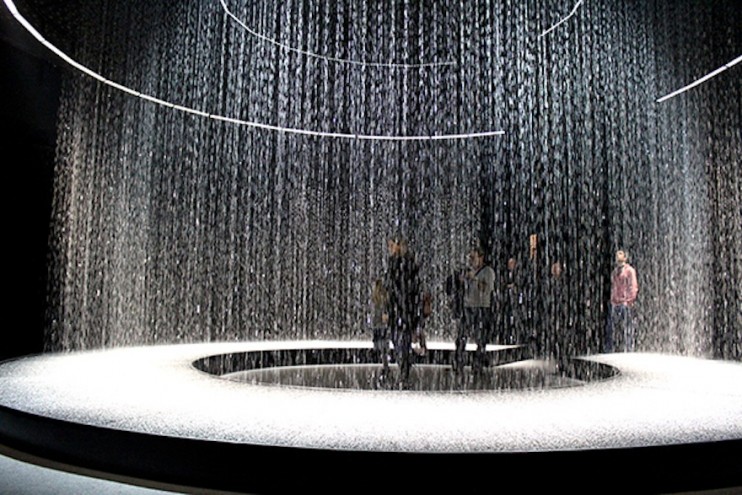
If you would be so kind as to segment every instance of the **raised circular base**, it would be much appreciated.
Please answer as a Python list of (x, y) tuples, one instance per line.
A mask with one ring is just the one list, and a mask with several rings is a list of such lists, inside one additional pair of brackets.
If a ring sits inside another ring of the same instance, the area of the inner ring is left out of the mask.
[[(346, 491), (337, 473), (365, 480), (377, 474), (397, 489), (439, 490), (461, 486), (462, 478), (454, 473), (477, 473), (500, 485), (522, 484), (524, 489), (570, 486), (573, 492), (583, 485), (563, 473), (608, 470), (613, 473), (633, 472), (610, 481), (615, 489), (673, 492), (742, 485), (738, 465), (742, 435), (742, 364), (654, 354), (619, 354), (584, 357), (574, 363), (591, 363), (583, 369), (618, 369), (621, 373), (585, 380), (553, 364), (535, 361), (495, 362), (490, 372), (496, 383), (504, 370), (537, 370), (536, 375), (557, 380), (556, 387), (494, 387), (458, 390), (448, 387), (426, 390), (308, 387), (304, 378), (297, 383), (235, 380), (240, 375), (265, 368), (245, 368), (244, 356), (262, 356), (260, 363), (285, 355), (303, 356), (304, 364), (288, 361), (279, 375), (299, 369), (319, 369), (324, 364), (306, 363), (307, 355), (360, 355), (371, 347), (367, 342), (268, 342), (161, 346), (33, 356), (0, 364), (0, 442), (32, 453), (99, 470), (170, 483), (243, 492), (281, 492), (320, 488), (326, 492)], [(446, 364), (419, 363), (415, 376), (444, 376)], [(339, 369), (375, 369), (366, 363), (343, 364)], [(433, 343), (430, 348), (445, 354), (451, 347)], [(519, 472), (540, 474), (517, 478)], [(288, 470), (274, 474), (276, 465)], [(672, 470), (657, 468), (670, 463)]]

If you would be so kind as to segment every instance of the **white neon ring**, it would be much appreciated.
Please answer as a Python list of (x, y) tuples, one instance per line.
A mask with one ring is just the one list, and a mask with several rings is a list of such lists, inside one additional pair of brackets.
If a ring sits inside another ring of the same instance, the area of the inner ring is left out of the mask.
[(742, 61), (742, 54), (728, 63), (691, 83), (683, 87), (656, 100), (658, 104), (680, 94), (694, 87), (699, 85)]
[(578, 0), (569, 14), (548, 29), (541, 33), (538, 38), (540, 38), (552, 31), (575, 15), (576, 11), (582, 5), (582, 0)]
[(253, 30), (232, 13), (228, 8), (225, 0), (219, 0), (226, 14), (246, 31), (252, 35), (267, 42), (284, 49), (307, 56), (318, 58), (330, 62), (343, 63), (364, 66), (368, 66), (394, 68), (404, 68), (402, 69), (454, 65), (454, 62), (449, 61), (445, 62), (433, 62), (413, 64), (390, 63), (357, 61), (353, 60), (333, 57), (327, 57), (311, 52), (299, 49), (280, 43)]
[(415, 135), (411, 136), (395, 135), (372, 135), (316, 131), (284, 127), (232, 118), (210, 113), (200, 110), (175, 104), (150, 95), (145, 94), (117, 83), (108, 79), (77, 62), (48, 41), (20, 14), (12, 0), (4, 0), (5, 5), (16, 20), (34, 37), (46, 47), (70, 65), (91, 77), (109, 86), (142, 99), (181, 111), (221, 121), (268, 130), (311, 136), (361, 140), (412, 141), (435, 140), (454, 140), (504, 135), (502, 130), (473, 133), (440, 135)]

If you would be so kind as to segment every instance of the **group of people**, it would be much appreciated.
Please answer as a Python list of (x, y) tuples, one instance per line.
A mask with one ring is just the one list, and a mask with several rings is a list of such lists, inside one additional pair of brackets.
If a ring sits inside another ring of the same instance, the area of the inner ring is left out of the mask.
[[(422, 354), (426, 353), (425, 334), (425, 323), (432, 311), (432, 300), (429, 292), (421, 289), (419, 266), (403, 237), (393, 237), (388, 240), (389, 257), (386, 275), (376, 278), (372, 292), (372, 320), (374, 349), (382, 366), (381, 381), (388, 379), (390, 359), (389, 342), (393, 343), (394, 355), (399, 368), (400, 382), (403, 387), (408, 385), (414, 353)], [(491, 336), (492, 318), (491, 303), (495, 280), (494, 270), (485, 263), (485, 253), (481, 248), (474, 248), (469, 254), (469, 268), (450, 280), (449, 290), (456, 308), (452, 308), (461, 322), (455, 342), (456, 347), (452, 368), (459, 373), (463, 373), (465, 360), (465, 350), (468, 339), (473, 338), (477, 345), (473, 366), (475, 373), (480, 373), (485, 365), (485, 348)], [(454, 296), (454, 291), (462, 297)]]
[[(418, 263), (403, 237), (396, 236), (389, 239), (387, 243), (389, 254), (386, 273), (375, 280), (371, 298), (374, 349), (382, 366), (380, 381), (388, 380), (391, 357), (389, 343), (393, 343), (394, 358), (399, 368), (399, 382), (403, 388), (409, 385), (410, 372), (415, 354), (425, 354), (425, 324), (432, 311), (432, 301), (430, 292), (422, 290)], [(486, 346), (493, 341), (497, 327), (514, 329), (514, 307), (524, 302), (516, 274), (516, 259), (508, 259), (504, 293), (499, 305), (495, 300), (496, 275), (494, 270), (485, 260), (485, 252), (478, 246), (468, 252), (468, 267), (447, 277), (445, 290), (449, 298), (452, 317), (458, 321), (452, 365), (454, 373), (462, 374), (465, 366), (467, 342), (471, 339), (477, 345), (470, 364), (475, 378), (487, 365)], [(606, 352), (613, 352), (616, 335), (621, 340), (624, 350), (634, 351), (634, 331), (632, 308), (638, 293), (636, 270), (629, 264), (626, 252), (620, 249), (616, 254), (616, 265), (611, 275), (611, 296), (605, 335), (604, 348)], [(557, 284), (562, 274), (561, 262), (554, 262), (550, 267), (550, 284)], [(516, 343), (517, 338), (511, 329), (499, 337), (506, 343)]]

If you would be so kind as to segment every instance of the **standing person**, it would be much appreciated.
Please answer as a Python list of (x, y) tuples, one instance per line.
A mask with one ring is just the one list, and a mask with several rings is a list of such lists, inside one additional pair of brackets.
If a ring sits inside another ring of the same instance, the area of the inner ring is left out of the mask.
[(427, 337), (426, 324), (432, 312), (433, 303), (432, 294), (426, 290), (421, 293), (421, 301), (422, 305), (421, 312), (421, 316), (418, 320), (418, 325), (413, 333), (412, 344), (412, 350), (419, 356), (425, 356), (427, 353)]
[(541, 330), (542, 336), (540, 354), (543, 359), (561, 359), (566, 357), (566, 346), (568, 326), (567, 322), (569, 315), (564, 313), (568, 311), (567, 298), (567, 287), (564, 278), (564, 270), (561, 261), (557, 260), (550, 265), (549, 274), (544, 287), (544, 297), (545, 311), (544, 326)]
[(383, 382), (388, 375), (389, 367), (389, 348), (388, 319), (388, 304), (389, 298), (387, 290), (384, 288), (382, 278), (375, 279), (371, 297), (372, 307), (371, 321), (373, 333), (373, 347), (377, 362), (382, 362), (382, 371), (380, 375), (379, 380)]
[(634, 332), (632, 308), (638, 293), (638, 283), (635, 269), (628, 262), (628, 256), (624, 250), (618, 250), (615, 256), (616, 266), (611, 275), (611, 291), (610, 308), (605, 339), (605, 348), (607, 352), (613, 352), (614, 342), (614, 331), (618, 328), (623, 339), (624, 350), (630, 352), (634, 350)]
[(451, 273), (447, 278), (445, 284), (445, 292), (448, 297), (448, 303), (451, 315), (451, 318), (454, 323), (455, 335), (458, 336), (462, 331), (461, 327), (463, 323), (464, 307), (464, 298), (466, 286), (464, 282), (464, 275), (469, 270), (465, 267)]
[(480, 374), (486, 362), (486, 347), (492, 331), (492, 317), (491, 306), (495, 275), (493, 269), (485, 263), (483, 249), (474, 247), (469, 254), (470, 270), (461, 276), (461, 281), (465, 284), (463, 321), (455, 343), (456, 347), (453, 368), (459, 373), (463, 373), (465, 350), (467, 340), (470, 336), (474, 338), (477, 348), (472, 367), (475, 374)]
[(522, 331), (522, 318), (524, 297), (521, 277), (517, 261), (515, 257), (510, 257), (507, 262), (507, 270), (505, 276), (505, 280), (504, 309), (502, 317), (502, 329), (501, 333), (504, 343), (511, 344), (518, 342), (522, 343), (523, 338)]
[(404, 388), (409, 387), (409, 376), (412, 363), (412, 339), (413, 333), (418, 328), (421, 306), (419, 276), (419, 268), (413, 255), (409, 252), (406, 240), (399, 236), (394, 236), (388, 240), (387, 244), (389, 253), (386, 281), (385, 285), (388, 291), (388, 322), (397, 363), (400, 371), (400, 385)]

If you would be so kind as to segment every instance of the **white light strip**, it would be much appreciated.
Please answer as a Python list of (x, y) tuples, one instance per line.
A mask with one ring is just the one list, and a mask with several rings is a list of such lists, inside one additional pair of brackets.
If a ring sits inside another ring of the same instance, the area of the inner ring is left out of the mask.
[(354, 60), (323, 56), (312, 52), (302, 50), (283, 44), (254, 31), (233, 14), (227, 7), (225, 0), (219, 0), (226, 14), (242, 27), (249, 33), (254, 36), (284, 49), (298, 53), (307, 56), (318, 58), (326, 61), (364, 66), (368, 66), (392, 68), (403, 68), (401, 69), (429, 67), (453, 65), (455, 62), (436, 62), (412, 64), (386, 63), (376, 62), (354, 61)]
[(582, 0), (578, 0), (569, 14), (561, 20), (539, 35), (539, 39), (552, 31), (565, 22), (573, 16), (574, 16), (577, 10), (582, 4)]
[(680, 94), (692, 88), (701, 84), (733, 66), (742, 61), (742, 55), (736, 58), (730, 62), (697, 80), (669, 94), (657, 99), (656, 102), (660, 103)]
[(230, 123), (268, 130), (311, 136), (363, 140), (410, 141), (433, 140), (455, 140), (504, 135), (505, 131), (487, 131), (475, 133), (460, 134), (418, 136), (384, 135), (370, 135), (330, 132), (316, 131), (294, 128), (283, 127), (231, 118), (214, 114), (172, 103), (153, 96), (144, 94), (122, 85), (109, 80), (74, 60), (45, 39), (18, 11), (12, 0), (3, 0), (6, 6), (15, 19), (34, 37), (46, 47), (70, 65), (91, 77), (109, 86), (145, 100), (170, 108), (192, 114)]

